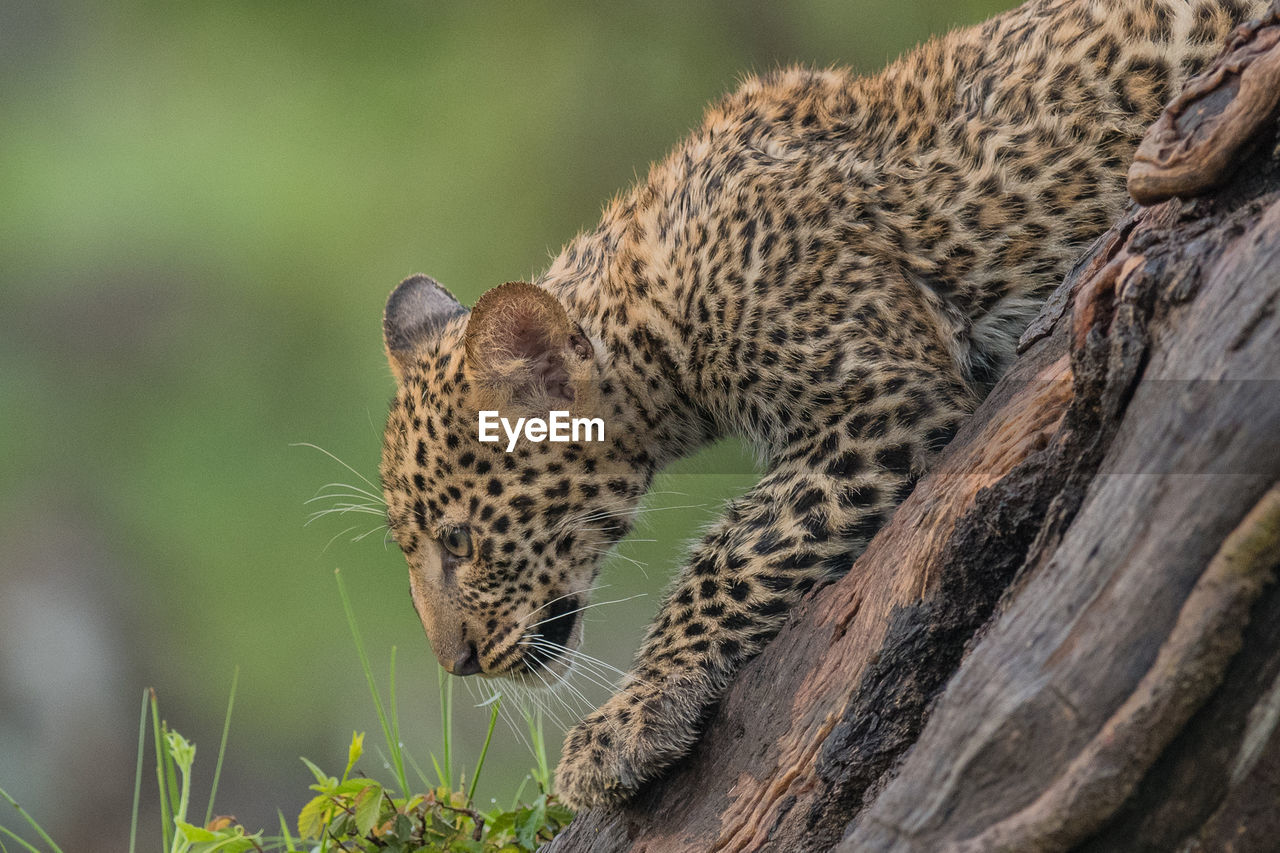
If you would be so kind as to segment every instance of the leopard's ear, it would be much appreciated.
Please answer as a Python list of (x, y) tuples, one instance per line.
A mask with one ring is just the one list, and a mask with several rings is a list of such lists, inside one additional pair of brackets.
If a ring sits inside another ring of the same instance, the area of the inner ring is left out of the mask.
[(447, 321), (468, 312), (443, 286), (427, 275), (417, 274), (404, 279), (389, 296), (385, 307), (383, 321), (384, 343), (390, 365), (397, 378), (402, 378), (404, 371), (411, 362), (413, 353), (425, 342), (436, 336)]
[(575, 398), (575, 380), (583, 378), (594, 361), (594, 350), (579, 326), (568, 315), (561, 303), (549, 292), (527, 282), (510, 282), (485, 292), (478, 301), (467, 323), (465, 342), (468, 361), (480, 378), (511, 395), (516, 401), (536, 407), (572, 404)]

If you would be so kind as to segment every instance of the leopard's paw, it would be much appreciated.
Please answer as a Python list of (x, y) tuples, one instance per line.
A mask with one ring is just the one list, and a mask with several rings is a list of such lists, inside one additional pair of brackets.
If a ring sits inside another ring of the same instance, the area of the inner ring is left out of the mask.
[(706, 703), (696, 684), (687, 681), (683, 683), (630, 687), (615, 696), (568, 732), (556, 776), (556, 789), (560, 799), (576, 810), (612, 804), (628, 799), (644, 784), (686, 753), (697, 737), (697, 725)]

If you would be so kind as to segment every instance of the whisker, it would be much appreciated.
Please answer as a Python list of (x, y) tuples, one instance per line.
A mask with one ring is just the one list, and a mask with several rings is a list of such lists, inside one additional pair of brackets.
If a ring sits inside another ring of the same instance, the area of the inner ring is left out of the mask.
[(566, 728), (565, 724), (554, 712), (546, 701), (544, 701), (545, 696), (549, 694), (554, 696), (550, 685), (539, 670), (533, 668), (532, 672), (542, 683), (547, 692), (540, 695), (533, 692), (529, 692), (529, 698), (537, 707), (541, 711), (554, 722), (556, 726), (562, 729)]
[(594, 548), (590, 548), (589, 551), (603, 555), (606, 559), (613, 557), (626, 561), (637, 567), (642, 573), (646, 579), (648, 578), (647, 567), (644, 563), (636, 559), (609, 549)]
[[(504, 693), (488, 683), (483, 683), (482, 689), (491, 691), (493, 699), (498, 702), (499, 713), (515, 736), (530, 752), (534, 751), (531, 743), (523, 730), (516, 722), (508, 703), (502, 701)], [(517, 703), (521, 701), (518, 696), (513, 695)]]
[[(567, 516), (556, 525), (555, 532), (581, 523), (595, 521), (625, 515), (639, 516), (654, 511), (677, 509), (706, 508), (707, 504), (663, 507), (645, 507), (624, 499), (615, 499), (587, 509), (579, 513)], [(647, 493), (647, 498), (668, 495), (688, 497), (686, 493), (666, 491)]]
[(615, 690), (617, 685), (604, 673), (596, 670), (580, 659), (573, 655), (573, 651), (562, 646), (541, 645), (531, 643), (526, 644), (550, 653), (562, 662), (566, 663), (578, 673), (593, 684), (611, 692)]
[(372, 505), (356, 503), (344, 503), (336, 504), (332, 507), (313, 511), (308, 515), (317, 517), (335, 512), (354, 511), (366, 511), (374, 514), (385, 515), (385, 509), (381, 509)]
[(589, 668), (585, 663), (573, 658), (562, 659), (571, 666), (574, 674), (593, 686), (602, 690), (611, 695), (617, 691), (619, 687), (618, 681)]
[(297, 442), (289, 445), (295, 447), (307, 447), (319, 451), (333, 460), (354, 474), (375, 490), (379, 487), (354, 468), (342, 460), (332, 453), (312, 443), (306, 442)]
[(526, 641), (521, 641), (519, 644), (541, 652), (545, 652), (549, 654), (555, 659), (563, 663), (570, 664), (576, 663), (575, 659), (571, 656), (571, 651), (566, 647), (540, 639)]
[[(557, 682), (553, 685), (552, 690), (557, 696), (562, 705), (571, 713), (579, 716), (583, 713), (594, 709), (598, 703), (592, 703), (573, 682), (574, 678), (581, 676), (580, 672), (576, 669), (572, 660), (563, 658), (553, 649), (543, 649), (552, 659), (565, 665), (565, 671), (557, 677)], [(581, 706), (576, 708), (570, 704), (561, 693), (566, 693)]]
[[(509, 695), (485, 682), (482, 689), (489, 691), (498, 703), (500, 715), (520, 741), (528, 748), (532, 750), (531, 744), (516, 722), (514, 714), (507, 702), (501, 701)], [(512, 704), (520, 704), (521, 700), (512, 690), (510, 698), (514, 700)]]
[[(571, 718), (579, 716), (581, 711), (576, 708), (565, 698), (564, 693), (574, 689), (568, 680), (568, 671), (558, 677), (547, 669), (547, 674), (555, 677), (555, 683), (548, 686), (548, 692), (559, 704)], [(581, 701), (586, 701), (584, 696)]]
[(610, 664), (577, 649), (572, 649), (562, 645), (553, 643), (540, 636), (535, 636), (529, 642), (553, 645), (558, 650), (586, 664), (590, 664), (595, 671), (606, 672), (611, 679), (615, 673), (619, 677), (627, 678), (631, 675)]
[(354, 525), (349, 527), (332, 537), (326, 544), (322, 550), (322, 553), (328, 550), (336, 540), (356, 529), (357, 529), (358, 525)]
[(632, 673), (626, 672), (600, 659), (590, 655), (577, 649), (569, 649), (565, 647), (565, 651), (581, 661), (585, 664), (589, 664), (604, 672), (609, 673), (611, 678), (614, 675), (625, 680), (632, 681), (637, 679)]
[(648, 593), (638, 593), (628, 597), (613, 600), (590, 603), (579, 607), (562, 614), (558, 614), (533, 624), (528, 628), (532, 629), (551, 621), (593, 608), (613, 604), (621, 603), (641, 597), (646, 597)]
[(579, 703), (581, 709), (576, 709), (580, 716), (582, 711), (590, 711), (594, 706), (581, 690), (572, 683), (572, 677), (578, 675), (572, 661), (567, 661), (567, 667), (559, 685), (557, 689), (563, 688), (566, 691)]
[(649, 507), (637, 507), (632, 509), (622, 508), (598, 511), (582, 518), (581, 521), (589, 522), (622, 515), (633, 514), (637, 516), (645, 515), (653, 512), (708, 508), (708, 504), (697, 504)]
[(355, 537), (350, 541), (359, 542), (376, 532), (385, 528), (385, 525), (381, 524), (372, 528), (364, 533)]
[[(528, 613), (517, 622), (517, 626), (523, 625), (524, 622), (535, 615), (543, 609), (558, 601), (577, 595), (579, 593), (573, 592), (569, 592), (548, 601)], [(599, 590), (608, 588), (612, 585), (602, 585), (591, 589), (588, 594), (593, 593)]]
[(381, 517), (385, 517), (385, 513), (380, 511), (369, 508), (354, 506), (342, 506), (314, 512), (309, 514), (304, 526), (308, 526), (319, 519), (331, 514), (344, 515), (350, 513), (357, 513), (370, 514)]
[(576, 650), (566, 649), (565, 651), (586, 671), (590, 672), (607, 683), (607, 688), (613, 690), (617, 688), (619, 682), (628, 683), (638, 680), (630, 673), (625, 672), (603, 661), (581, 653)]
[(304, 505), (308, 505), (318, 502), (328, 500), (347, 500), (354, 503), (371, 507), (379, 507), (385, 512), (385, 505), (381, 502), (373, 503), (371, 498), (365, 495), (353, 492), (347, 493), (332, 492), (317, 495), (303, 502)]
[(380, 494), (366, 490), (358, 486), (338, 481), (334, 481), (321, 486), (317, 491), (317, 497), (322, 496), (326, 489), (336, 489), (334, 488), (346, 489), (382, 504), (386, 502)]

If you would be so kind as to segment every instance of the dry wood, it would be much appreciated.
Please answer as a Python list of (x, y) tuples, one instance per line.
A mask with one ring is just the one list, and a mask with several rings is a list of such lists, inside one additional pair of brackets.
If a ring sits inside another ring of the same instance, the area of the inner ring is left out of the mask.
[(1243, 25), (1231, 38), (1226, 55), (1184, 89), (1153, 125), (1137, 151), (1128, 176), (1128, 189), (1133, 198), (1146, 205), (1176, 197), (1194, 197), (1220, 185), (1239, 164), (1241, 150), (1257, 138), (1261, 125), (1270, 118), (1280, 100), (1280, 33), (1280, 12), (1273, 11), (1266, 19)]

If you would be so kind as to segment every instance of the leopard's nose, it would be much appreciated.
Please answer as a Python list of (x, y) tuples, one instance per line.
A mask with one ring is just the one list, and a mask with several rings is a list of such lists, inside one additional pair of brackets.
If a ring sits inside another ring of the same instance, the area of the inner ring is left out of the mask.
[(467, 641), (463, 648), (455, 658), (449, 670), (453, 675), (460, 676), (474, 675), (481, 672), (480, 662), (475, 644)]

